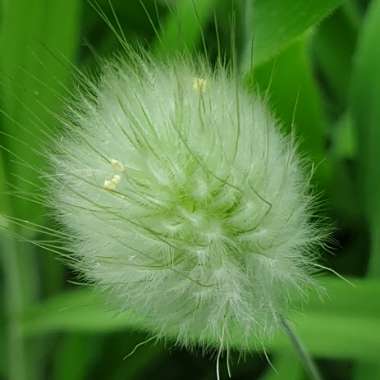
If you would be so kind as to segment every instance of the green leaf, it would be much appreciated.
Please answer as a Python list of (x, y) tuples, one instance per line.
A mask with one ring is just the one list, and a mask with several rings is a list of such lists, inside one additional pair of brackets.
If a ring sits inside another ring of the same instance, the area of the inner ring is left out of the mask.
[[(304, 311), (295, 313), (291, 317), (297, 332), (313, 354), (324, 357), (347, 358), (375, 358), (380, 347), (380, 332), (378, 328), (380, 321), (380, 305), (372, 300), (380, 298), (380, 282), (354, 280), (355, 288), (342, 281), (328, 278), (322, 282), (326, 288), (327, 295), (323, 301), (318, 295), (313, 296)], [(146, 331), (144, 320), (131, 312), (119, 313), (112, 311), (102, 296), (89, 289), (82, 290), (66, 293), (51, 299), (35, 308), (24, 319), (23, 330), (26, 335), (43, 334), (55, 331), (98, 332), (109, 332), (127, 329)], [(278, 334), (275, 339), (267, 342), (268, 347), (277, 351), (283, 349), (290, 349), (288, 341), (284, 334)], [(233, 334), (236, 338), (235, 347), (239, 347), (239, 334)], [(257, 342), (252, 341), (252, 350), (257, 349)], [(355, 300), (355, 308), (352, 307), (352, 300)], [(216, 346), (220, 343), (214, 342)]]
[(9, 198), (7, 192), (8, 190), (6, 184), (6, 161), (5, 161), (3, 152), (0, 146), (0, 201), (1, 199), (0, 206), (0, 226), (6, 226), (6, 220), (1, 215), (6, 215), (10, 213), (11, 206), (9, 202)]
[[(0, 340), (0, 378), (5, 378), (7, 374), (6, 373), (7, 361), (6, 342), (6, 338), (5, 340), (4, 338)], [(6, 337), (6, 333), (4, 328), (5, 322), (1, 317), (0, 322), (2, 327), (0, 329), (0, 333), (2, 337)]]
[(254, 64), (257, 66), (269, 60), (305, 33), (306, 30), (319, 22), (343, 2), (343, 0), (256, 0), (247, 0), (252, 8), (252, 20), (250, 21), (253, 41), (253, 52)]
[[(294, 123), (295, 134), (300, 140), (301, 144), (301, 148), (317, 165), (325, 159), (326, 122), (323, 115), (319, 90), (313, 76), (310, 58), (308, 54), (307, 49), (309, 39), (304, 37), (292, 45), (273, 60), (257, 68), (253, 71), (247, 77), (249, 81), (253, 80), (253, 84), (258, 86), (261, 93), (268, 94), (268, 100), (275, 115), (279, 117), (288, 133)], [(322, 168), (321, 166), (317, 174), (321, 172)]]
[(131, 333), (129, 332), (126, 337), (126, 341), (123, 343), (122, 348), (124, 355), (130, 355), (124, 362), (124, 364), (119, 366), (116, 371), (114, 371), (112, 378), (110, 376), (110, 380), (137, 380), (146, 378), (146, 369), (161, 365), (165, 358), (165, 350), (163, 350), (162, 346), (158, 344), (140, 344), (145, 342), (147, 337), (139, 333)]
[(371, 4), (359, 38), (353, 75), (351, 101), (351, 109), (357, 140), (359, 168), (358, 172), (361, 186), (363, 202), (367, 219), (370, 225), (372, 237), (372, 255), (369, 269), (372, 274), (380, 275), (380, 209), (380, 177), (379, 173), (380, 151), (380, 109), (379, 105), (380, 93), (380, 45), (379, 41), (380, 29), (380, 0), (375, 0)]
[[(10, 187), (4, 181), (10, 182), (18, 190), (13, 192), (29, 198), (34, 194), (41, 194), (39, 172), (44, 170), (46, 160), (42, 153), (42, 139), (46, 139), (43, 133), (50, 133), (59, 122), (49, 113), (59, 111), (60, 96), (64, 93), (63, 86), (67, 85), (69, 75), (71, 70), (50, 53), (49, 49), (64, 56), (70, 62), (73, 58), (78, 41), (79, 15), (80, 1), (70, 0), (63, 2), (59, 0), (12, 0), (1, 2), (0, 44), (1, 110), (1, 137), (2, 161), (0, 192), (1, 212), (35, 221), (41, 221), (43, 213), (42, 207), (17, 197), (12, 198), (9, 194)], [(8, 345), (7, 349), (8, 375), (9, 380), (38, 379), (40, 362), (37, 358), (40, 347), (35, 343), (25, 342), (22, 337), (19, 318), (29, 303), (33, 301), (39, 282), (34, 251), (9, 236), (1, 236), (1, 257), (3, 265), (5, 294), (7, 295), (7, 327)], [(7, 226), (10, 230), (15, 226)]]
[(180, 52), (189, 52), (193, 50), (199, 42), (201, 38), (205, 24), (210, 20), (214, 9), (220, 0), (184, 0), (176, 3), (176, 8), (170, 12), (168, 19), (163, 23), (162, 30), (153, 49), (159, 55), (168, 55)]
[(111, 332), (133, 327), (138, 330), (143, 329), (144, 325), (143, 320), (134, 316), (130, 313), (120, 313), (113, 311), (111, 307), (108, 307), (103, 297), (91, 289), (84, 288), (80, 290), (63, 293), (50, 299), (46, 302), (31, 310), (27, 315), (24, 321), (24, 329), (26, 334), (37, 334), (61, 330), (79, 332)]
[(94, 362), (100, 352), (101, 344), (101, 338), (98, 339), (92, 336), (88, 336), (76, 334), (71, 334), (65, 336), (58, 348), (54, 356), (55, 360), (52, 379), (57, 380), (80, 380), (85, 379), (90, 367)]
[(262, 377), (260, 377), (260, 380), (279, 380), (286, 379), (299, 380), (303, 379), (303, 372), (302, 367), (298, 361), (299, 359), (296, 355), (291, 352), (279, 352), (274, 354), (275, 356), (273, 363), (273, 368), (270, 366), (266, 371)]
[[(44, 134), (51, 134), (59, 123), (52, 114), (61, 111), (61, 97), (66, 95), (64, 88), (68, 83), (71, 69), (68, 63), (73, 60), (78, 43), (80, 2), (76, 0), (61, 1), (57, 0), (14, 0), (4, 2), (0, 27), (0, 70), (2, 79), (1, 96), (2, 103), (1, 108), (3, 115), (1, 129), (14, 137), (6, 139), (7, 148), (12, 152), (11, 158), (17, 157), (17, 162), (7, 168), (13, 174), (7, 179), (28, 197), (32, 193), (38, 193), (41, 182), (39, 178), (39, 171), (44, 171), (46, 159), (43, 155), (43, 149), (49, 143)], [(42, 213), (41, 207), (28, 201), (16, 198), (12, 201), (18, 216), (38, 221)]]
[(355, 159), (357, 155), (357, 150), (356, 141), (353, 123), (351, 115), (347, 112), (340, 118), (334, 126), (331, 136), (332, 142), (332, 152), (336, 159), (344, 160), (345, 159)]
[[(369, 6), (359, 38), (353, 77), (351, 99), (351, 108), (358, 144), (358, 150), (359, 176), (366, 219), (369, 225), (371, 240), (371, 254), (368, 269), (369, 276), (380, 277), (380, 200), (379, 196), (380, 188), (379, 164), (380, 160), (380, 109), (379, 105), (380, 93), (380, 77), (379, 73), (380, 59), (380, 45), (378, 40), (380, 33), (380, 0), (373, 0)], [(377, 360), (371, 364), (367, 361), (361, 361), (355, 371), (355, 379), (362, 380), (377, 378), (380, 374), (380, 367)]]
[(336, 12), (321, 23), (313, 39), (313, 53), (319, 66), (319, 68), (330, 96), (327, 106), (331, 108), (337, 103), (337, 109), (331, 109), (335, 114), (340, 113), (347, 107), (348, 95), (348, 90), (351, 77), (352, 61), (356, 43), (356, 31), (350, 22), (345, 12), (340, 7)]

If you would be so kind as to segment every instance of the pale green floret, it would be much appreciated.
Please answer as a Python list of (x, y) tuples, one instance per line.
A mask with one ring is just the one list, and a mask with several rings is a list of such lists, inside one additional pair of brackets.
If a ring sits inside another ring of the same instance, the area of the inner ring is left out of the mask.
[(181, 61), (171, 64), (154, 64), (147, 58), (139, 59), (135, 57), (132, 64), (121, 61), (108, 65), (99, 86), (91, 88), (73, 112), (73, 126), (63, 138), (58, 153), (53, 157), (56, 173), (53, 190), (56, 194), (54, 205), (61, 220), (72, 232), (78, 268), (83, 271), (87, 279), (110, 291), (110, 297), (124, 309), (133, 311), (144, 318), (149, 328), (162, 337), (174, 336), (180, 344), (218, 344), (228, 348), (238, 337), (243, 348), (249, 339), (271, 333), (278, 325), (278, 314), (286, 311), (288, 304), (312, 282), (310, 276), (315, 255), (310, 253), (321, 236), (311, 221), (311, 197), (307, 192), (308, 185), (292, 142), (280, 133), (276, 122), (260, 99), (251, 97), (222, 69), (213, 72), (206, 67)]

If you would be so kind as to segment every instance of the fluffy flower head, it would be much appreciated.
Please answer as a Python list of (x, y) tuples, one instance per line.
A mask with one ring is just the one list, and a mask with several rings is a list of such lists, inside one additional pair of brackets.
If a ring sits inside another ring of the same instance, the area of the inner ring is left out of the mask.
[(313, 257), (309, 254), (320, 237), (311, 221), (311, 200), (303, 170), (291, 140), (283, 135), (262, 101), (247, 94), (240, 84), (223, 69), (213, 71), (204, 65), (181, 60), (171, 63), (154, 63), (151, 59), (134, 57), (130, 61), (120, 60), (107, 66), (99, 84), (83, 95), (72, 116), (73, 127), (63, 136), (53, 161), (55, 167), (54, 206), (62, 223), (72, 231), (72, 244), (78, 267), (90, 281), (105, 289), (114, 303), (143, 317), (147, 326), (161, 336), (174, 336), (179, 343), (216, 343), (226, 347), (238, 338), (242, 347), (253, 336), (265, 335), (277, 326), (278, 314), (285, 312), (291, 300), (309, 283)]

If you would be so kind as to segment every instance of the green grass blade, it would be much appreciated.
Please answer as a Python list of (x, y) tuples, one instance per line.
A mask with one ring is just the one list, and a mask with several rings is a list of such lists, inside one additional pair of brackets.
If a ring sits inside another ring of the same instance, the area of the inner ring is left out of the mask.
[(284, 379), (301, 380), (303, 379), (303, 373), (302, 366), (298, 363), (298, 359), (293, 353), (289, 352), (283, 353), (284, 352), (275, 353), (275, 358), (273, 362), (273, 368), (269, 367), (262, 377), (260, 377), (260, 380), (280, 380)]
[[(293, 321), (298, 334), (312, 354), (323, 357), (342, 358), (376, 358), (380, 345), (380, 332), (378, 328), (380, 321), (380, 306), (372, 301), (380, 296), (380, 281), (354, 281), (356, 287), (351, 287), (343, 281), (334, 279), (326, 279), (322, 282), (326, 288), (327, 298), (322, 302), (319, 296), (311, 297), (310, 304), (306, 306), (304, 311), (292, 315), (290, 319)], [(128, 329), (145, 331), (143, 319), (131, 313), (118, 314), (107, 309), (105, 300), (100, 295), (89, 289), (83, 289), (78, 291), (65, 293), (52, 299), (30, 311), (24, 321), (24, 331), (26, 335), (43, 334), (56, 331), (110, 332)], [(283, 334), (279, 334), (273, 341), (268, 342), (268, 347), (275, 350), (290, 349), (288, 340)], [(236, 347), (238, 347), (240, 339), (236, 333)], [(355, 310), (352, 309), (352, 299), (355, 299)], [(257, 349), (256, 343), (252, 341), (252, 349)]]
[(279, 53), (297, 39), (304, 34), (306, 30), (319, 22), (343, 2), (342, 0), (321, 0), (317, 1), (309, 0), (257, 0), (251, 3), (253, 4), (251, 27), (253, 41), (253, 53), (254, 63), (256, 66), (266, 62)]
[[(27, 364), (25, 343), (22, 334), (19, 315), (24, 312), (24, 300), (23, 281), (20, 266), (20, 257), (16, 243), (8, 233), (1, 228), (0, 232), (0, 252), (1, 264), (4, 274), (4, 282), (5, 320), (4, 339), (1, 339), (4, 343), (6, 361), (7, 365), (5, 369), (9, 380), (27, 380)], [(7, 192), (5, 170), (6, 172), (6, 162), (5, 162), (3, 153), (0, 149), (0, 219), (1, 213), (8, 214), (12, 213), (11, 206)], [(0, 224), (6, 229), (9, 228), (5, 220), (0, 220)]]
[(98, 338), (82, 334), (68, 334), (62, 341), (54, 357), (55, 359), (52, 378), (54, 380), (80, 380), (85, 379), (88, 374), (90, 367), (99, 354), (101, 345), (101, 337)]
[[(1, 205), (8, 204), (9, 207), (3, 207), (0, 211), (9, 215), (23, 217), (29, 220), (40, 221), (43, 213), (42, 208), (30, 202), (9, 197), (9, 188), (5, 184), (6, 180), (14, 185), (18, 191), (28, 196), (41, 190), (30, 183), (41, 184), (36, 173), (32, 168), (43, 171), (45, 166), (45, 158), (35, 151), (41, 150), (42, 130), (50, 131), (58, 123), (44, 111), (44, 106), (54, 112), (58, 110), (58, 99), (53, 89), (54, 85), (67, 83), (69, 72), (67, 68), (62, 69), (51, 56), (48, 49), (60, 52), (71, 60), (78, 40), (76, 39), (79, 11), (79, 0), (71, 0), (64, 2), (57, 0), (13, 0), (2, 2), (2, 21), (0, 25), (0, 47), (2, 53), (0, 57), (1, 87), (1, 129), (14, 137), (6, 139), (3, 134), (0, 141), (12, 154), (4, 150), (2, 167), (4, 176), (1, 180)], [(10, 234), (2, 236), (2, 262), (5, 275), (5, 291), (7, 296), (8, 376), (9, 380), (18, 380), (40, 378), (39, 363), (35, 357), (40, 347), (32, 346), (23, 339), (20, 324), (20, 317), (26, 308), (35, 298), (39, 282), (33, 249), (18, 242)], [(13, 161), (14, 156), (18, 157), (17, 162)]]
[(7, 374), (9, 380), (24, 380), (28, 379), (28, 371), (26, 345), (23, 336), (19, 317), (24, 311), (23, 279), (21, 277), (21, 269), (20, 256), (16, 244), (13, 239), (5, 234), (0, 234), (0, 242), (1, 262), (4, 272), (4, 294), (6, 294), (6, 300), (5, 304), (6, 312), (6, 334), (7, 350), (6, 354), (7, 362)]
[[(323, 114), (319, 90), (313, 76), (310, 57), (307, 55), (308, 38), (302, 38), (283, 52), (275, 59), (259, 67), (248, 74), (248, 80), (251, 81), (253, 76), (253, 84), (258, 86), (262, 94), (268, 93), (269, 102), (274, 112), (284, 124), (285, 128), (288, 132), (291, 130), (293, 121), (295, 134), (301, 141), (301, 148), (317, 165), (325, 159), (326, 122)], [(317, 174), (321, 173), (322, 167), (320, 167)]]
[[(2, 20), (0, 32), (0, 46), (2, 53), (0, 59), (0, 69), (2, 76), (2, 83), (1, 94), (2, 104), (1, 108), (10, 118), (4, 117), (2, 121), (2, 128), (16, 138), (6, 140), (7, 146), (11, 152), (24, 161), (13, 164), (8, 170), (13, 173), (8, 179), (15, 185), (19, 191), (24, 191), (28, 194), (39, 192), (38, 187), (44, 185), (37, 174), (31, 167), (37, 170), (44, 170), (46, 160), (41, 153), (44, 138), (43, 131), (52, 133), (59, 123), (46, 109), (56, 112), (61, 110), (61, 102), (59, 98), (65, 92), (61, 87), (67, 85), (71, 69), (61, 63), (58, 58), (53, 57), (49, 49), (66, 57), (70, 62), (73, 58), (78, 44), (79, 22), (78, 18), (80, 2), (76, 0), (61, 1), (33, 0), (12, 0), (4, 3)], [(17, 215), (38, 221), (43, 211), (40, 206), (27, 201), (15, 198), (13, 202)], [(25, 163), (31, 166), (25, 168)], [(30, 183), (36, 184), (37, 188)]]
[(177, 3), (175, 9), (171, 11), (169, 17), (163, 24), (162, 31), (159, 36), (153, 49), (157, 55), (168, 55), (180, 52), (192, 52), (199, 42), (200, 42), (205, 24), (211, 19), (214, 9), (219, 2), (218, 0), (184, 0)]
[(379, 236), (374, 232), (380, 229), (380, 177), (379, 173), (380, 151), (380, 109), (379, 105), (380, 93), (380, 77), (379, 73), (380, 61), (380, 45), (378, 40), (380, 33), (380, 0), (375, 0), (371, 5), (359, 39), (359, 44), (356, 56), (352, 87), (351, 110), (358, 143), (359, 176), (361, 180), (363, 200), (366, 216), (372, 230), (373, 246), (369, 270), (372, 275), (380, 276), (380, 255)]
[(356, 43), (356, 31), (345, 13), (341, 7), (336, 12), (321, 23), (313, 39), (312, 49), (326, 86), (330, 96), (329, 105), (330, 109), (334, 104), (336, 109), (330, 111), (337, 114), (345, 110), (347, 106), (352, 66), (352, 60)]
[[(380, 45), (378, 40), (380, 33), (380, 0), (374, 0), (370, 5), (361, 31), (354, 70), (351, 105), (351, 110), (357, 135), (358, 147), (359, 175), (361, 180), (363, 201), (366, 215), (369, 225), (371, 240), (371, 254), (368, 269), (368, 275), (376, 277), (380, 277), (380, 200), (379, 196), (380, 188), (379, 164), (380, 160), (380, 109), (379, 105), (380, 93), (380, 77), (379, 73), (380, 59)], [(371, 363), (364, 359), (355, 370), (355, 379), (362, 380), (373, 379), (380, 376), (380, 366), (377, 360)]]

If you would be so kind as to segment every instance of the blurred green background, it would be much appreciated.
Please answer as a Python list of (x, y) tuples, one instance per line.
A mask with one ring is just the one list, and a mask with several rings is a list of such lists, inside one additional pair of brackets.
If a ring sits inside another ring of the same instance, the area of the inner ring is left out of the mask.
[[(190, 352), (174, 346), (172, 342), (142, 345), (128, 360), (122, 360), (135, 346), (149, 338), (129, 318), (109, 310), (102, 295), (77, 284), (77, 276), (60, 258), (66, 248), (49, 235), (56, 225), (44, 203), (45, 191), (43, 174), (47, 167), (44, 150), (60, 127), (59, 119), (68, 95), (80, 85), (81, 73), (95, 77), (103, 58), (122, 52), (118, 27), (112, 9), (117, 16), (128, 44), (144, 47), (158, 56), (170, 56), (183, 51), (204, 55), (213, 65), (220, 54), (228, 62), (234, 61), (248, 90), (257, 91), (266, 96), (271, 108), (288, 131), (294, 131), (300, 141), (300, 150), (315, 163), (313, 186), (323, 200), (323, 213), (334, 225), (334, 248), (323, 256), (322, 264), (347, 277), (355, 287), (328, 272), (320, 276), (327, 293), (323, 298), (313, 294), (304, 309), (291, 316), (295, 328), (316, 359), (326, 380), (380, 380), (380, 0), (112, 0), (113, 9), (107, 0), (87, 2), (83, 0), (0, 0), (0, 10), (0, 269), (1, 302), (0, 319), (0, 379), (19, 380), (69, 380), (100, 379), (121, 380), (156, 379), (215, 379), (215, 354), (203, 356), (201, 348)], [(259, 345), (252, 344), (252, 353), (246, 354), (232, 353), (232, 379), (280, 379), (301, 380), (307, 378), (286, 339), (281, 334), (268, 344), (268, 353), (278, 374), (270, 367)]]

